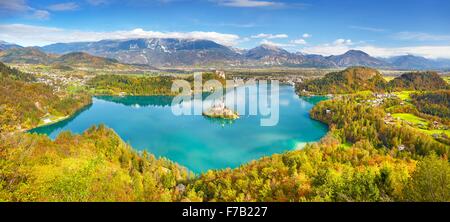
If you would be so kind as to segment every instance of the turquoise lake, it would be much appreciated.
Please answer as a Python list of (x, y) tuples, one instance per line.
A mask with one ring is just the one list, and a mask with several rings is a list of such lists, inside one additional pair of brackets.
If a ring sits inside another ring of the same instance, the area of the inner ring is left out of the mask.
[[(70, 131), (74, 133), (81, 133), (93, 125), (104, 124), (112, 129), (125, 141), (138, 150), (145, 150), (159, 157), (165, 157), (180, 164), (197, 173), (204, 172), (210, 169), (234, 168), (252, 160), (293, 149), (300, 148), (306, 143), (317, 141), (325, 135), (328, 130), (326, 125), (314, 120), (309, 117), (309, 110), (318, 102), (325, 99), (324, 97), (311, 97), (307, 98), (299, 97), (295, 94), (293, 87), (285, 85), (279, 85), (279, 123), (274, 126), (260, 126), (261, 115), (244, 115), (234, 121), (212, 119), (199, 115), (191, 115), (177, 116), (172, 113), (171, 104), (173, 97), (163, 96), (127, 96), (123, 97), (109, 96), (99, 96), (93, 98), (93, 103), (69, 119), (50, 125), (34, 129), (29, 132), (46, 134), (53, 139), (63, 131)], [(248, 102), (249, 98), (241, 95), (243, 99), (237, 102)]]

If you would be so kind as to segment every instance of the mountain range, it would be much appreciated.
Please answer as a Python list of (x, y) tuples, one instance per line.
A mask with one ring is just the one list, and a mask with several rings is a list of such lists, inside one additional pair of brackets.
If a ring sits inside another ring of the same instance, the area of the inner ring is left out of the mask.
[(0, 51), (2, 50), (6, 50), (14, 48), (21, 48), (22, 46), (16, 44), (10, 43), (3, 41), (0, 40)]
[[(433, 60), (422, 57), (410, 55), (399, 56), (388, 58), (375, 58), (362, 51), (356, 50), (351, 50), (341, 55), (324, 56), (311, 54), (293, 53), (279, 47), (264, 44), (248, 50), (230, 47), (208, 40), (164, 38), (141, 38), (139, 39), (109, 40), (104, 40), (93, 42), (58, 43), (38, 47), (22, 47), (18, 45), (0, 41), (0, 61), (9, 62), (25, 62), (30, 61), (36, 63), (48, 60), (57, 55), (79, 52), (87, 53), (91, 55), (111, 59), (110, 62), (117, 62), (129, 64), (149, 65), (159, 67), (182, 66), (220, 66), (243, 67), (258, 67), (277, 66), (300, 67), (332, 68), (356, 66), (367, 66), (377, 68), (400, 69), (450, 69), (450, 60)], [(15, 53), (7, 53), (11, 51)]]

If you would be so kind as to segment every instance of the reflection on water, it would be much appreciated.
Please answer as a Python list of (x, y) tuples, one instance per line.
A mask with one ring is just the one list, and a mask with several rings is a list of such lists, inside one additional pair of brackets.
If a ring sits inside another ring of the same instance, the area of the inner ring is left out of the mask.
[(205, 116), (203, 116), (203, 118), (209, 121), (213, 124), (217, 124), (222, 126), (223, 127), (228, 126), (226, 125), (231, 125), (237, 121), (238, 121), (238, 119), (234, 120), (235, 119), (226, 119), (216, 118), (212, 118)]
[[(29, 132), (44, 133), (55, 139), (62, 131), (68, 130), (74, 133), (81, 133), (93, 125), (104, 124), (115, 130), (122, 139), (138, 150), (146, 150), (158, 156), (163, 156), (181, 164), (196, 172), (201, 172), (211, 169), (233, 168), (257, 158), (293, 149), (306, 143), (319, 140), (327, 131), (327, 126), (309, 118), (309, 111), (316, 102), (324, 99), (325, 97), (299, 98), (291, 87), (285, 86), (280, 86), (280, 116), (279, 123), (272, 127), (260, 127), (260, 120), (261, 116), (243, 115), (237, 120), (212, 119), (201, 116), (175, 116), (171, 111), (172, 96), (127, 96), (123, 97), (109, 96), (101, 96), (93, 98), (93, 104), (70, 118), (54, 124), (34, 129)], [(236, 99), (240, 103), (248, 103), (249, 97), (238, 94)], [(203, 94), (204, 100), (209, 94)]]
[(78, 111), (68, 118), (58, 122), (47, 125), (46, 125), (29, 130), (28, 132), (33, 133), (37, 133), (50, 135), (53, 132), (58, 131), (58, 132), (65, 128), (67, 125), (75, 119), (76, 119), (78, 115), (84, 112), (89, 110), (93, 105), (94, 104), (89, 104)]
[(300, 98), (305, 101), (312, 104), (315, 104), (326, 99), (328, 97), (322, 96), (301, 96)]
[(149, 99), (148, 96), (97, 96), (96, 98), (103, 100), (112, 102), (129, 106), (139, 107), (154, 106), (166, 107), (171, 105), (173, 97), (169, 96), (152, 96), (152, 99)]

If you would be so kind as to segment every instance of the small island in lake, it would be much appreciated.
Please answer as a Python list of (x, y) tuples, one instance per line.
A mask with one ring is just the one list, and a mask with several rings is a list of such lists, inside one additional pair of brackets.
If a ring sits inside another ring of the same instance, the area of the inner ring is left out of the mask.
[(205, 116), (212, 118), (230, 119), (234, 120), (239, 118), (239, 114), (236, 112), (226, 107), (224, 103), (222, 102), (223, 103), (215, 104), (206, 111), (205, 110), (202, 114)]

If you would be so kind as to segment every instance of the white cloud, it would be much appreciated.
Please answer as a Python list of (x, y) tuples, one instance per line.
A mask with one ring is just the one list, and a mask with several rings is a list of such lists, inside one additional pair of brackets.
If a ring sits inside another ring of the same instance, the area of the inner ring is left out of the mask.
[(366, 31), (373, 32), (383, 32), (387, 30), (384, 29), (371, 27), (363, 26), (349, 26), (349, 28), (354, 29)]
[(50, 13), (48, 11), (44, 10), (34, 10), (31, 17), (32, 17), (43, 20), (48, 19), (50, 17)]
[(16, 12), (24, 12), (30, 9), (30, 7), (26, 4), (25, 0), (6, 0), (4, 1), (0, 1), (0, 11), (5, 12), (11, 11)]
[(0, 14), (3, 15), (24, 15), (31, 18), (44, 19), (48, 19), (50, 15), (49, 11), (44, 10), (36, 9), (28, 5), (25, 0), (1, 0), (0, 3)]
[(260, 44), (273, 46), (280, 47), (291, 47), (294, 45), (290, 44), (286, 44), (273, 42), (266, 39), (263, 39), (260, 43)]
[(336, 39), (333, 43), (334, 46), (340, 46), (347, 45), (351, 45), (353, 44), (351, 40), (349, 39)]
[(67, 2), (65, 3), (60, 3), (51, 5), (46, 8), (50, 10), (53, 11), (70, 11), (78, 9), (80, 7), (74, 2)]
[(339, 38), (341, 39), (337, 39), (331, 43), (322, 44), (303, 48), (303, 52), (310, 54), (318, 54), (326, 56), (333, 55), (343, 54), (344, 53), (351, 49), (354, 44), (351, 39), (347, 39)]
[(333, 55), (342, 54), (349, 50), (350, 49), (348, 46), (342, 45), (335, 45), (323, 44), (325, 45), (312, 46), (303, 48), (303, 52), (305, 53), (312, 54), (318, 54), (326, 56)]
[(271, 34), (259, 33), (261, 34), (251, 36), (251, 38), (258, 38), (271, 39), (284, 38), (288, 38), (288, 35), (286, 34)]
[(305, 39), (312, 37), (310, 34), (306, 33), (305, 32), (302, 36), (302, 38), (295, 39), (290, 41), (290, 43), (297, 45), (306, 45), (307, 43), (307, 41)]
[(169, 32), (147, 31), (139, 28), (131, 30), (127, 30), (106, 32), (98, 32), (74, 30), (69, 30), (51, 27), (36, 26), (21, 24), (7, 24), (3, 25), (0, 25), (0, 39), (5, 41), (12, 42), (27, 46), (32, 46), (36, 45), (40, 46), (53, 43), (62, 42), (98, 41), (105, 39), (117, 39), (140, 38), (173, 38), (196, 39), (202, 39), (211, 40), (224, 45), (233, 46), (239, 43), (240, 38), (238, 35), (213, 32), (203, 32), (199, 31), (187, 32)]
[(297, 40), (292, 40), (291, 43), (299, 45), (306, 45), (307, 44), (306, 40), (302, 39), (295, 39)]
[(86, 1), (88, 4), (96, 6), (104, 4), (108, 4), (108, 0), (86, 0)]
[(377, 57), (388, 57), (411, 54), (412, 55), (422, 56), (431, 59), (441, 58), (445, 58), (450, 59), (450, 45), (434, 46), (420, 46), (398, 47), (381, 47), (369, 45), (354, 44), (351, 40), (339, 39), (331, 43), (307, 47), (303, 48), (302, 52), (310, 54), (318, 54), (326, 56), (343, 54), (349, 50), (353, 49), (357, 50), (361, 50), (367, 53), (372, 56)]
[(395, 34), (394, 33), (393, 37), (400, 40), (409, 40), (428, 41), (443, 41), (450, 40), (450, 35), (438, 35), (420, 32), (400, 32)]
[(389, 57), (409, 54), (413, 55), (422, 56), (430, 59), (445, 58), (450, 59), (450, 46), (421, 46), (399, 47), (388, 48), (372, 46), (368, 45), (369, 46), (361, 46), (356, 49), (364, 51), (372, 56), (381, 57)]
[(269, 1), (255, 0), (218, 0), (218, 3), (221, 5), (231, 7), (267, 7), (282, 6), (285, 4), (278, 2)]
[(239, 41), (239, 43), (249, 42), (251, 39), (248, 37), (243, 37), (245, 38), (241, 38)]

